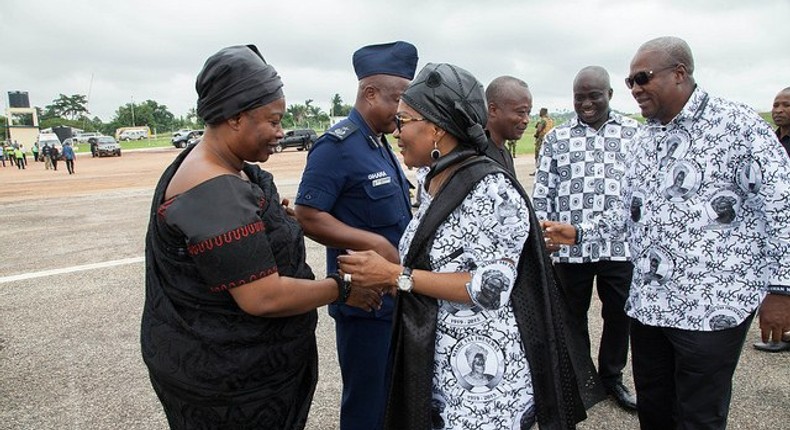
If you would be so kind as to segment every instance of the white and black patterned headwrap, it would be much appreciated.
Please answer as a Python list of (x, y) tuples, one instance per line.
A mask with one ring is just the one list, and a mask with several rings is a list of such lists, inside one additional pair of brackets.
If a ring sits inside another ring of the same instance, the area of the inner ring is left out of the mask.
[(403, 101), (433, 123), (459, 139), (461, 145), (474, 147), (478, 152), (483, 152), (487, 144), (487, 138), (484, 130), (487, 120), (487, 107), (483, 85), (469, 72), (459, 67), (444, 63), (429, 63), (423, 68), (401, 96)]
[(196, 80), (196, 89), (198, 94), (197, 113), (207, 124), (215, 124), (233, 117), (239, 113), (265, 105), (283, 97), (282, 82), (274, 67), (267, 64), (255, 45), (240, 45), (225, 48), (210, 57), (204, 65)]

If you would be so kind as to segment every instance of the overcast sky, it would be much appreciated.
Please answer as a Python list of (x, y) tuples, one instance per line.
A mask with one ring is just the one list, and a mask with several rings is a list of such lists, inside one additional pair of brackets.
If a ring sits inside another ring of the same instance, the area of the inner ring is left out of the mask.
[(0, 109), (8, 106), (7, 91), (28, 91), (33, 106), (45, 107), (61, 94), (87, 94), (91, 114), (109, 122), (120, 105), (150, 99), (167, 106), (175, 116), (185, 115), (196, 103), (194, 81), (206, 58), (224, 46), (254, 43), (282, 76), (288, 105), (312, 99), (327, 112), (332, 96), (338, 92), (347, 104), (353, 104), (357, 84), (350, 58), (356, 49), (367, 44), (403, 40), (416, 44), (419, 54), (418, 70), (428, 62), (449, 62), (469, 70), (485, 85), (498, 75), (512, 75), (525, 80), (533, 90), (533, 113), (545, 105), (550, 111), (571, 110), (572, 79), (581, 67), (600, 64), (610, 72), (614, 94), (612, 108), (630, 113), (639, 111), (623, 82), (635, 51), (643, 42), (658, 36), (673, 35), (687, 40), (695, 56), (697, 83), (712, 93), (748, 104), (759, 111), (768, 111), (778, 90), (790, 86), (790, 49), (787, 26), (790, 15), (790, 0), (647, 0), (564, 1), (406, 0), (303, 0), (270, 1), (214, 0), (171, 1), (167, 0), (110, 1), (3, 0), (0, 9), (0, 40), (2, 44), (0, 67)]

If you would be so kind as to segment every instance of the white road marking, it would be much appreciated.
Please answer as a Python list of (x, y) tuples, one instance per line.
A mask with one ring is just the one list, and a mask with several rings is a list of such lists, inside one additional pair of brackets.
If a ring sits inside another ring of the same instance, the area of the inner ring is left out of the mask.
[(146, 258), (142, 257), (136, 257), (110, 261), (95, 263), (63, 268), (47, 270), (0, 277), (0, 284), (5, 283), (56, 275), (96, 269), (116, 266), (143, 262)]

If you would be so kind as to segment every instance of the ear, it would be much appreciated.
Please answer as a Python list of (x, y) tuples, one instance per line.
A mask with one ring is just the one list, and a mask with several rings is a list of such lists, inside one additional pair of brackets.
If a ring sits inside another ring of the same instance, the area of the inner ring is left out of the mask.
[(363, 93), (365, 100), (371, 101), (376, 98), (377, 89), (371, 85), (366, 85), (363, 90)]
[(489, 102), (488, 105), (488, 111), (489, 117), (495, 115), (497, 109), (495, 103), (491, 102)]
[(241, 127), (241, 123), (243, 115), (244, 114), (238, 114), (233, 117), (226, 120), (230, 128), (235, 131), (239, 131)]
[(678, 84), (682, 83), (688, 79), (688, 71), (685, 64), (681, 63), (680, 62), (674, 71), (676, 78), (676, 83)]
[(611, 88), (609, 88), (608, 93), (608, 99), (611, 100), (613, 96), (613, 89)]

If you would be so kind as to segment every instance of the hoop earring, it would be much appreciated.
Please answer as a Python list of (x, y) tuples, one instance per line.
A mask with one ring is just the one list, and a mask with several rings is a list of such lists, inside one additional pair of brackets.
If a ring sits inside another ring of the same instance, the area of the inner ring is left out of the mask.
[(438, 148), (438, 145), (436, 141), (434, 141), (434, 149), (430, 152), (430, 156), (434, 161), (439, 159), (442, 155)]

